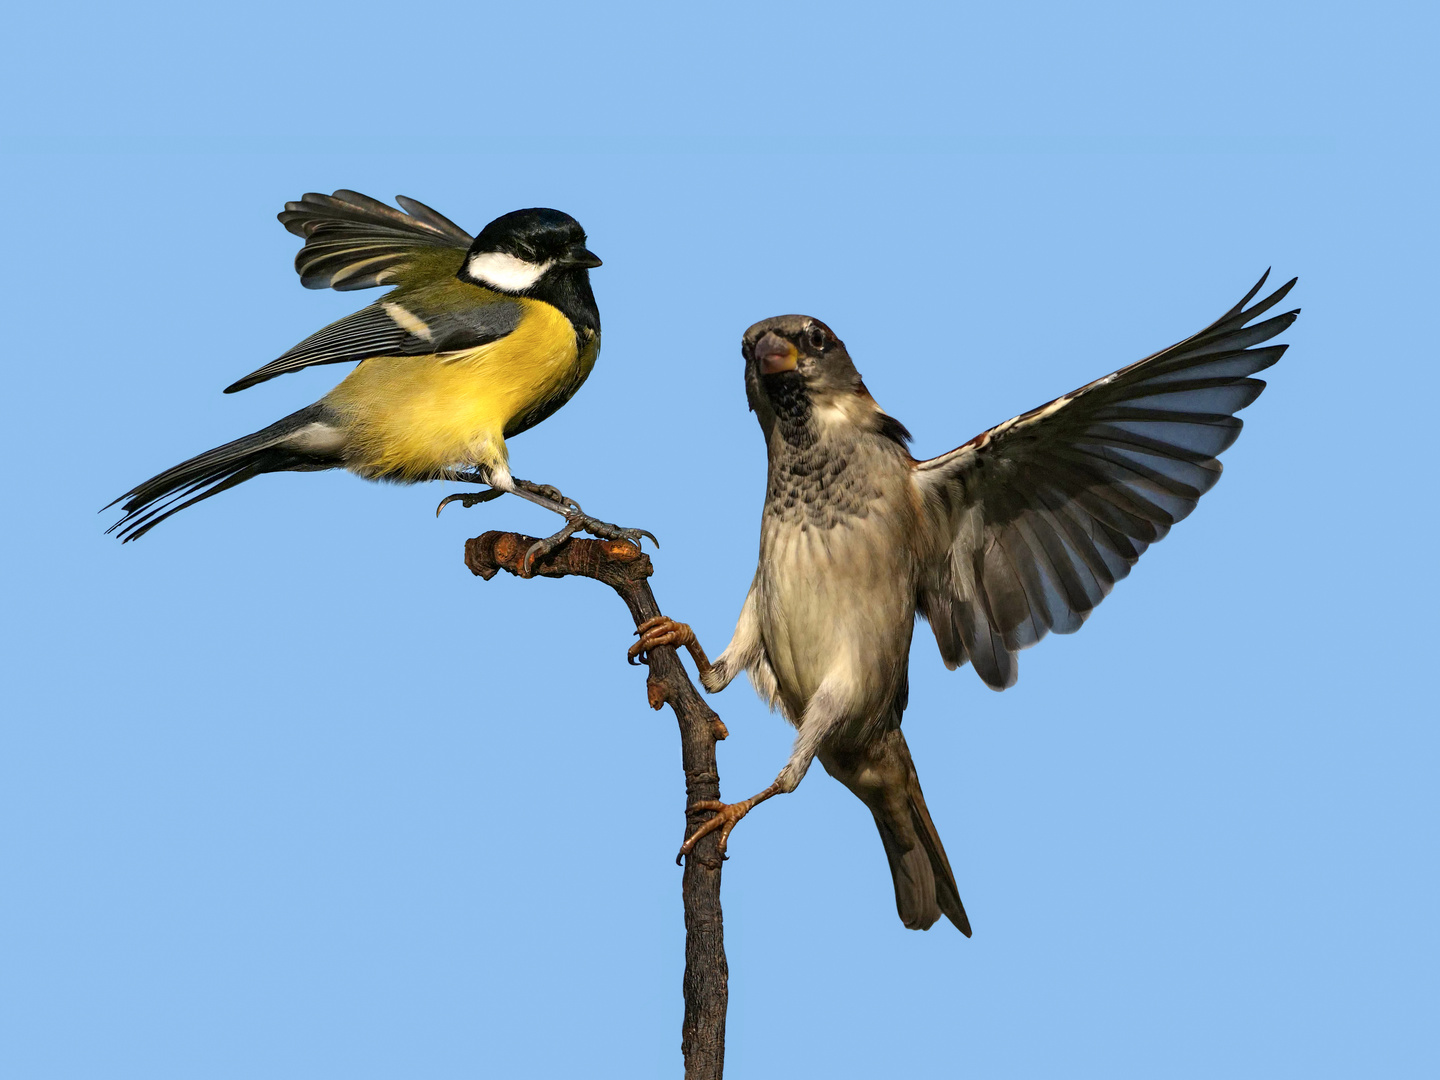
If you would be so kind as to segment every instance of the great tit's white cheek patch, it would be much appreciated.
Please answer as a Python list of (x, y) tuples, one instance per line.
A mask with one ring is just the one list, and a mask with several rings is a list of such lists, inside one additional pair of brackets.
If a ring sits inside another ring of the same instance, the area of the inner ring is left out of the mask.
[(534, 286), (553, 264), (553, 260), (538, 264), (526, 261), (510, 254), (498, 252), (482, 252), (470, 257), (466, 267), (469, 276), (482, 283), (506, 292), (522, 292)]

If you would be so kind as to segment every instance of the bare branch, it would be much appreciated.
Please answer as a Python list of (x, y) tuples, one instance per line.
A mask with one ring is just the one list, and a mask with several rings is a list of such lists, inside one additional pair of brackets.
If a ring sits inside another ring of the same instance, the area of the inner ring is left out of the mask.
[[(718, 835), (713, 833), (702, 839), (685, 863), (682, 886), (686, 941), (682, 1043), (686, 1080), (720, 1080), (723, 1072), (728, 980), (720, 896), (722, 860), (718, 852)], [(661, 646), (648, 653), (647, 699), (654, 710), (669, 703), (679, 723), (687, 798), (686, 825), (682, 840), (714, 812), (688, 810), (696, 801), (720, 799), (715, 739), (725, 737), (724, 726), (693, 685), (673, 647)], [(660, 613), (647, 579), (654, 572), (649, 557), (627, 541), (605, 541), (573, 538), (534, 563), (531, 576), (591, 578), (611, 586), (625, 602), (637, 626)], [(488, 581), (501, 569), (520, 577), (524, 556), (535, 539), (515, 533), (492, 531), (466, 542), (465, 561), (472, 572)]]

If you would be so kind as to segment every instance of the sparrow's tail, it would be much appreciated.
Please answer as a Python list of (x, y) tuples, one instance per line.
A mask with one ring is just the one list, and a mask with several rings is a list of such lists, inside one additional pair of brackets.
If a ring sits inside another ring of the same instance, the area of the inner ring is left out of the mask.
[(339, 432), (327, 424), (327, 411), (321, 403), (305, 408), (260, 431), (200, 454), (136, 486), (103, 509), (123, 502), (124, 516), (105, 531), (116, 532), (123, 542), (134, 540), (174, 513), (262, 473), (289, 470), (313, 470), (330, 468), (342, 464), (338, 456)]
[(906, 928), (928, 930), (944, 913), (967, 938), (972, 932), (942, 843), (928, 811), (908, 747), (900, 730), (895, 729), (873, 744), (853, 752), (821, 753), (823, 767), (856, 794), (872, 811), (892, 873), (898, 913)]

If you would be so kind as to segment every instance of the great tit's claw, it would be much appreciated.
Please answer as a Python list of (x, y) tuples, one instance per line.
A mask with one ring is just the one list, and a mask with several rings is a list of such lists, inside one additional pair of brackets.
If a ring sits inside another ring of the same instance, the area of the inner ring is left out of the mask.
[(587, 519), (576, 512), (566, 515), (566, 526), (549, 537), (538, 540), (528, 549), (522, 563), (523, 576), (530, 577), (535, 560), (549, 553), (585, 526)]
[(598, 521), (586, 515), (584, 529), (593, 535), (605, 540), (624, 540), (634, 543), (639, 547), (641, 537), (648, 538), (658, 549), (659, 543), (652, 533), (643, 529), (621, 527)]
[(445, 507), (453, 502), (458, 502), (466, 508), (498, 498), (503, 492), (497, 489), (491, 489), (487, 491), (455, 493), (450, 495), (441, 500), (436, 510), (437, 519)]

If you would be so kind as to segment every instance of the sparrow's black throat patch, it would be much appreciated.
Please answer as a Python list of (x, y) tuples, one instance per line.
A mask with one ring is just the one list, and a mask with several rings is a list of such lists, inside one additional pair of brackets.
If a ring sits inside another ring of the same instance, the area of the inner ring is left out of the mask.
[(776, 433), (788, 444), (799, 449), (807, 449), (816, 443), (816, 434), (812, 428), (813, 404), (803, 378), (798, 372), (792, 371), (761, 377), (763, 389), (776, 418)]

